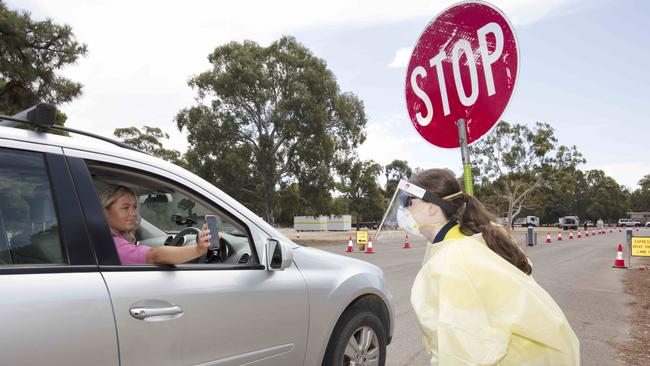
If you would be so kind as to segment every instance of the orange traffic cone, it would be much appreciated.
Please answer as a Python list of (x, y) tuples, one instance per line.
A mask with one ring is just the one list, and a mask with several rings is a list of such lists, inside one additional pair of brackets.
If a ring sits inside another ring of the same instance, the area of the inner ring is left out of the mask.
[(573, 235), (572, 231), (570, 231), (569, 240), (573, 240), (574, 238), (573, 239)]
[(349, 238), (346, 252), (354, 252), (352, 240), (351, 236), (350, 234)]
[(611, 267), (618, 268), (627, 268), (624, 261), (622, 251), (622, 246), (620, 243), (618, 246), (618, 249), (615, 261), (613, 266)]
[(581, 232), (579, 229), (577, 237), (579, 239), (582, 237)]
[(550, 232), (547, 232), (546, 243), (550, 243), (549, 244), (552, 242), (551, 239)]
[(589, 229), (587, 229), (585, 233), (585, 237), (589, 237)]
[(557, 241), (562, 241), (562, 233), (560, 232), (558, 232)]
[(368, 243), (366, 247), (366, 249), (365, 253), (368, 254), (374, 254), (373, 246), (372, 241), (372, 239), (369, 235)]
[(411, 247), (411, 245), (408, 240), (408, 233), (406, 233), (405, 240), (404, 244), (403, 249), (410, 249)]

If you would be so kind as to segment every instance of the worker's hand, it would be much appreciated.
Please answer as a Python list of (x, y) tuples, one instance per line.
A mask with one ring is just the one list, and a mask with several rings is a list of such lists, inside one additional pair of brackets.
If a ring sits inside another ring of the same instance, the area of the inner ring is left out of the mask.
[(210, 240), (211, 236), (210, 232), (207, 227), (207, 224), (204, 224), (202, 229), (197, 236), (197, 249), (201, 254), (205, 254), (210, 247)]

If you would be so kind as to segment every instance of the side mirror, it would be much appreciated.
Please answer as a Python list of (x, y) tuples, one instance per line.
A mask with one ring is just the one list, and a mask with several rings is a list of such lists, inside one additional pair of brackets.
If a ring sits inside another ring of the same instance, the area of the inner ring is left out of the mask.
[(265, 245), (266, 257), (266, 269), (270, 271), (281, 271), (289, 267), (293, 261), (293, 256), (292, 249), (286, 245), (274, 239), (268, 239)]

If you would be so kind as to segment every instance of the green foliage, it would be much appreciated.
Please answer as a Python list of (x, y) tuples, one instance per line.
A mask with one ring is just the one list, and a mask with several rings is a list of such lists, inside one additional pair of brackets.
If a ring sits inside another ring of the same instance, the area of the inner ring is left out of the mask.
[[(0, 2), (0, 113), (11, 115), (44, 101), (56, 105), (73, 100), (81, 94), (81, 84), (60, 76), (57, 72), (63, 68), (76, 62), (80, 56), (86, 56), (87, 46), (76, 41), (70, 26), (55, 24), (52, 20), (38, 21), (32, 20), (29, 12), (9, 10), (4, 2)], [(57, 123), (62, 125), (65, 120), (65, 115), (61, 113), (57, 117)]]
[(322, 59), (316, 57), (306, 48), (291, 37), (284, 37), (267, 47), (262, 47), (253, 41), (234, 42), (216, 48), (208, 58), (212, 68), (190, 79), (189, 85), (197, 91), (197, 104), (179, 112), (176, 119), (179, 130), (187, 129), (190, 145), (187, 155), (188, 165), (199, 174), (262, 215), (268, 222), (273, 223), (278, 191), (297, 182), (300, 197), (314, 210), (327, 210), (331, 202), (330, 191), (333, 187), (332, 169), (344, 162), (365, 138), (364, 129), (366, 121), (363, 103), (353, 94), (340, 92), (335, 78)]
[(180, 152), (172, 149), (165, 149), (161, 140), (164, 139), (169, 139), (169, 135), (163, 132), (160, 128), (147, 126), (143, 126), (141, 130), (137, 129), (136, 127), (118, 128), (114, 130), (114, 134), (119, 140), (144, 152), (182, 166), (185, 165)]
[(626, 213), (629, 209), (628, 197), (629, 193), (612, 178), (608, 176), (601, 170), (592, 170), (587, 172), (585, 177), (587, 185), (586, 193), (587, 199), (586, 198), (585, 216), (594, 219), (602, 219), (606, 222), (616, 222), (619, 218), (628, 217)]
[(393, 160), (392, 162), (384, 167), (384, 171), (386, 179), (386, 186), (385, 195), (386, 199), (390, 200), (391, 199), (400, 180), (408, 180), (413, 174), (413, 170), (409, 166), (407, 161), (403, 160)]
[(650, 174), (643, 177), (638, 183), (640, 188), (632, 192), (630, 196), (630, 203), (632, 211), (643, 212), (650, 212)]
[(558, 190), (556, 178), (575, 170), (578, 165), (584, 163), (584, 159), (574, 146), (570, 148), (563, 145), (558, 145), (553, 128), (547, 123), (536, 123), (533, 129), (523, 124), (510, 124), (502, 120), (487, 137), (470, 147), (472, 155), (472, 170), (477, 177), (479, 197), (487, 204), (491, 206), (495, 214), (507, 216), (510, 223), (523, 211), (536, 207), (535, 200), (530, 198), (545, 189)]
[(339, 166), (340, 182), (337, 183), (337, 188), (349, 202), (349, 209), (351, 214), (358, 221), (373, 221), (380, 220), (386, 208), (384, 193), (377, 182), (379, 176), (383, 170), (381, 166), (373, 161), (355, 161), (351, 160)]

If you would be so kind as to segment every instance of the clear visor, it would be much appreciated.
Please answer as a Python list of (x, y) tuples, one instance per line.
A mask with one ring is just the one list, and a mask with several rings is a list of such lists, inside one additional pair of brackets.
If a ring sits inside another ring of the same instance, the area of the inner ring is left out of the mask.
[(398, 223), (398, 213), (402, 210), (407, 210), (412, 204), (414, 198), (423, 198), (425, 191), (423, 188), (417, 186), (404, 180), (400, 180), (395, 192), (383, 217), (375, 236), (377, 240), (381, 239), (385, 240), (394, 239), (404, 239), (405, 232), (402, 229)]

